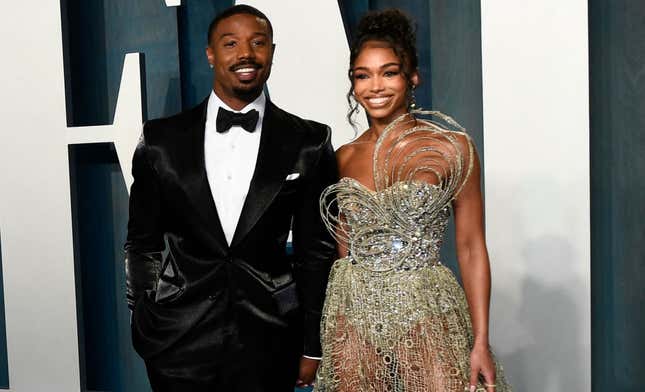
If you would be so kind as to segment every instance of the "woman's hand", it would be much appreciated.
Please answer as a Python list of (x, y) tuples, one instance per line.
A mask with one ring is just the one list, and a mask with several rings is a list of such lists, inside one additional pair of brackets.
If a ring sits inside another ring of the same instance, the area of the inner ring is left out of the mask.
[(470, 391), (472, 392), (476, 390), (480, 373), (484, 379), (484, 385), (486, 388), (486, 392), (495, 392), (495, 381), (496, 369), (489, 349), (487, 345), (476, 345), (472, 350), (470, 358), (471, 363), (470, 386)]

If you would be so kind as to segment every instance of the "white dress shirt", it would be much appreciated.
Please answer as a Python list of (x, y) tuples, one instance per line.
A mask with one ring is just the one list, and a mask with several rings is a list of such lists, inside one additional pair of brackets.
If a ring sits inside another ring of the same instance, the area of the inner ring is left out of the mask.
[[(259, 147), (266, 101), (264, 92), (254, 101), (239, 111), (233, 110), (211, 91), (207, 108), (204, 143), (205, 165), (208, 181), (224, 234), (229, 245), (231, 244), (249, 188), (254, 173)], [(245, 113), (253, 109), (258, 110), (259, 116), (255, 131), (251, 133), (236, 125), (232, 126), (228, 132), (220, 133), (216, 132), (216, 120), (218, 111), (220, 107), (233, 112)]]
[[(249, 188), (255, 169), (259, 147), (266, 102), (265, 94), (263, 93), (254, 101), (239, 111), (235, 111), (219, 99), (212, 91), (208, 102), (206, 119), (204, 148), (205, 154), (205, 165), (209, 184), (219, 217), (227, 242), (231, 244)], [(232, 126), (228, 132), (222, 133), (216, 133), (216, 123), (217, 113), (220, 107), (233, 112), (245, 113), (253, 109), (258, 110), (259, 116), (254, 133), (249, 133), (239, 126)], [(311, 359), (320, 360), (320, 357), (303, 356)]]

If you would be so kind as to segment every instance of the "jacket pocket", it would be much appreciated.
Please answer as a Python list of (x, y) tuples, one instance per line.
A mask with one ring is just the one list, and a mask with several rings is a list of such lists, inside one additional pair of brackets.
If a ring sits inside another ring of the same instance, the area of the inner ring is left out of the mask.
[(183, 287), (179, 287), (172, 284), (161, 279), (158, 283), (157, 289), (154, 296), (154, 302), (158, 304), (165, 304), (171, 302), (175, 300), (183, 293), (184, 289)]
[(178, 278), (179, 276), (174, 267), (174, 262), (168, 261), (165, 265), (162, 272), (159, 277), (154, 295), (154, 302), (158, 304), (163, 304), (171, 302), (175, 300), (183, 293), (184, 289), (182, 280)]

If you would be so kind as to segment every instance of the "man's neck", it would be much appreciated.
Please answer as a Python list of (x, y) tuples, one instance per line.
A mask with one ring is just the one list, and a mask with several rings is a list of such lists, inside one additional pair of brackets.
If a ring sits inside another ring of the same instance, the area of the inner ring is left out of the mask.
[(258, 91), (250, 92), (247, 94), (239, 94), (234, 96), (230, 94), (226, 94), (214, 87), (213, 91), (221, 101), (234, 110), (239, 111), (248, 105), (253, 102), (262, 94), (262, 90)]

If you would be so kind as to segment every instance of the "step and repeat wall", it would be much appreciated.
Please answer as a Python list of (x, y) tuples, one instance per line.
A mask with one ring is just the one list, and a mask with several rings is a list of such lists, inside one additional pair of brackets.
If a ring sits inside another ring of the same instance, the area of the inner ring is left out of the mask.
[[(492, 267), (491, 342), (517, 391), (637, 390), (638, 377), (645, 369), (642, 359), (644, 316), (626, 319), (642, 310), (644, 293), (637, 277), (643, 277), (643, 184), (644, 113), (644, 44), (631, 43), (645, 32), (645, 7), (634, 2), (568, 1), (517, 2), (509, 0), (338, 0), (259, 0), (244, 2), (262, 9), (273, 22), (277, 47), (268, 92), (274, 102), (295, 114), (331, 125), (336, 148), (356, 135), (346, 120), (348, 45), (360, 16), (367, 10), (400, 7), (416, 19), (422, 83), (416, 94), (419, 106), (440, 110), (456, 118), (474, 139), (482, 160), (487, 236)], [(143, 121), (176, 113), (200, 103), (209, 93), (213, 78), (204, 54), (207, 27), (214, 15), (234, 1), (127, 0), (59, 1), (6, 3), (0, 16), (0, 37), (4, 51), (0, 75), (0, 234), (2, 297), (0, 304), (0, 387), (14, 391), (149, 391), (143, 364), (131, 347), (123, 263), (131, 158)], [(452, 229), (443, 252), (446, 263), (457, 272)], [(360, 128), (368, 126), (363, 114)]]

